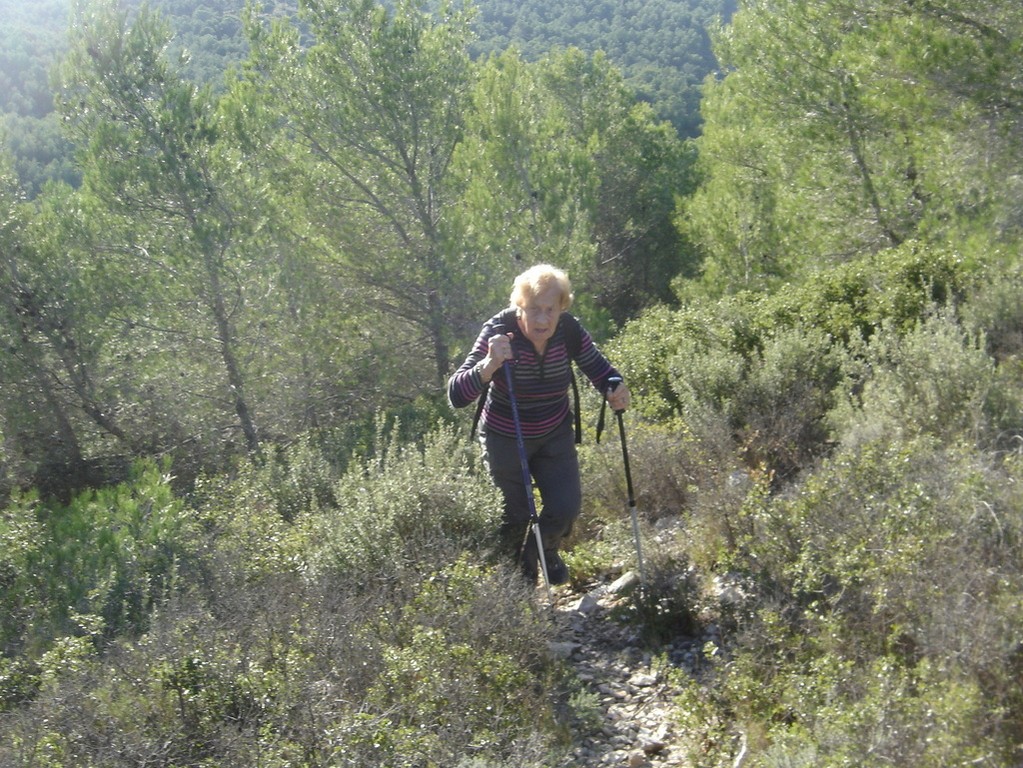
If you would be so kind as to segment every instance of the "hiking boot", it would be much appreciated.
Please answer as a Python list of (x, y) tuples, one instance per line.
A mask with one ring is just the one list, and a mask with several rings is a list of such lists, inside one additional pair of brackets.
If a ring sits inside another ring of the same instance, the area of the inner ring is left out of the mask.
[(567, 566), (562, 559), (559, 553), (555, 550), (548, 550), (544, 549), (544, 555), (547, 568), (547, 573), (550, 585), (555, 586), (562, 585), (568, 583), (570, 578)]

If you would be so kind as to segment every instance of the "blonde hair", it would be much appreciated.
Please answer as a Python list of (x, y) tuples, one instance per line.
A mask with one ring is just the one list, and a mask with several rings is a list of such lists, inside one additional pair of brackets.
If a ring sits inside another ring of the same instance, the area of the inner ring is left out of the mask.
[(539, 264), (530, 268), (515, 278), (510, 298), (511, 307), (524, 308), (529, 299), (555, 286), (560, 289), (561, 311), (569, 310), (574, 298), (570, 281), (567, 274), (562, 270), (547, 264)]

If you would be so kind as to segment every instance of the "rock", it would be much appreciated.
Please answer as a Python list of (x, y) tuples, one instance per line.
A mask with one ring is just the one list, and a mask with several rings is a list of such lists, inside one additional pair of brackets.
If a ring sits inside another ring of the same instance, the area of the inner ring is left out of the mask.
[(608, 592), (612, 594), (620, 594), (638, 585), (640, 581), (639, 575), (633, 571), (628, 571), (610, 585)]
[(654, 667), (654, 660), (662, 658), (681, 670), (696, 673), (703, 663), (703, 649), (708, 642), (719, 639), (720, 629), (712, 625), (704, 627), (699, 637), (679, 636), (656, 648), (649, 647), (640, 637), (638, 628), (614, 619), (613, 607), (622, 600), (621, 593), (639, 584), (639, 575), (630, 571), (612, 583), (605, 581), (589, 588), (585, 594), (563, 590), (557, 600), (556, 634), (552, 639), (551, 652), (562, 657), (574, 672), (575, 681), (588, 695), (599, 715), (598, 726), (579, 730), (572, 751), (574, 765), (603, 768), (690, 768), (689, 756), (681, 749), (675, 754), (673, 733), (677, 725), (675, 710), (678, 692), (673, 683), (674, 676)]
[(629, 684), (638, 687), (649, 687), (655, 685), (658, 681), (658, 676), (652, 673), (639, 671), (632, 675), (628, 680)]
[(645, 755), (655, 755), (661, 753), (667, 746), (665, 742), (659, 739), (648, 736), (641, 736), (639, 740), (639, 745)]
[(548, 643), (548, 648), (553, 656), (560, 659), (568, 659), (580, 648), (580, 644), (576, 642), (566, 641), (562, 642), (552, 642)]
[(585, 615), (591, 615), (599, 609), (600, 605), (597, 599), (588, 594), (582, 597), (575, 606), (574, 610), (579, 613)]

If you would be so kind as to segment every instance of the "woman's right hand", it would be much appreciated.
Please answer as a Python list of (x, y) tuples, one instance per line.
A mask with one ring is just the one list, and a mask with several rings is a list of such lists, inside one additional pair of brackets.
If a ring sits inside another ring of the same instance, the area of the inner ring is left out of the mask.
[(498, 367), (508, 360), (513, 359), (511, 344), (511, 334), (496, 334), (488, 339), (488, 358)]
[(484, 382), (488, 382), (506, 361), (513, 359), (511, 344), (512, 334), (496, 334), (488, 339), (488, 352), (482, 363), (480, 374)]

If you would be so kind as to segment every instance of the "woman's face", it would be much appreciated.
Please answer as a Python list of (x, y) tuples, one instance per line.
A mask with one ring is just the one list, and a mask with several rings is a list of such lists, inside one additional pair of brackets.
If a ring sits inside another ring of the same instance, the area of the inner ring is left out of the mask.
[(542, 351), (556, 329), (561, 312), (561, 289), (559, 285), (554, 285), (541, 292), (533, 295), (527, 299), (525, 305), (519, 308), (519, 326), (524, 336), (531, 341), (538, 350)]

